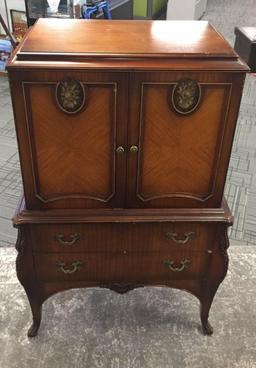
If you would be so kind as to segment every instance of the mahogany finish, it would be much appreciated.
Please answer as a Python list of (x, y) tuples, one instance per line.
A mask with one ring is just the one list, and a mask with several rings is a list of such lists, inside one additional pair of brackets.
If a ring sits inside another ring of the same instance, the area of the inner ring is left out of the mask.
[[(164, 285), (189, 291), (197, 297), (201, 304), (200, 316), (204, 333), (211, 334), (212, 329), (208, 321), (209, 310), (214, 296), (227, 271), (228, 259), (226, 250), (228, 246), (227, 227), (232, 224), (233, 218), (223, 197), (223, 192), (245, 75), (247, 68), (228, 44), (207, 22), (99, 21), (40, 19), (30, 31), (15, 52), (8, 66), (25, 195), (12, 221), (19, 231), (17, 243), (17, 275), (27, 294), (33, 314), (33, 323), (27, 335), (35, 337), (40, 325), (42, 303), (54, 293), (71, 288), (100, 286), (122, 293), (146, 285)], [(73, 33), (77, 35), (76, 42), (68, 42)]]
[[(188, 225), (183, 222), (177, 222), (151, 223), (150, 226), (146, 223), (134, 223), (119, 223), (61, 224), (33, 224), (28, 227), (34, 252), (61, 253), (70, 252), (79, 253), (84, 251), (97, 253), (98, 252), (145, 252), (149, 251), (164, 252), (170, 250), (177, 250), (185, 239), (184, 234), (189, 234), (185, 249), (196, 251), (204, 251), (211, 248), (211, 244), (212, 240), (215, 235), (215, 226), (211, 223), (201, 224), (197, 222), (192, 222)], [(145, 233), (147, 233), (147, 240), (145, 243)], [(175, 236), (169, 235), (175, 233)]]
[[(192, 73), (184, 72), (176, 72), (140, 73), (132, 76), (131, 91), (131, 113), (128, 139), (130, 138), (129, 145), (136, 143), (139, 147), (138, 155), (129, 155), (128, 164), (129, 205), (137, 207), (220, 207), (232, 143), (230, 138), (234, 131), (237, 115), (237, 106), (239, 105), (244, 76), (238, 75), (231, 75), (227, 73)], [(184, 78), (190, 78), (200, 82), (202, 92), (202, 100), (198, 109), (189, 115), (179, 115), (171, 108), (167, 102), (176, 82)], [(129, 178), (136, 178), (136, 180), (129, 180)]]
[[(161, 57), (176, 58), (196, 57), (211, 58), (215, 57), (230, 58), (236, 58), (233, 50), (229, 44), (225, 41), (221, 35), (217, 34), (213, 27), (207, 21), (184, 21), (140, 21), (115, 20), (111, 22), (107, 20), (101, 20), (99, 24), (97, 20), (93, 20), (85, 25), (84, 20), (77, 20), (70, 22), (70, 20), (62, 20), (48, 19), (40, 18), (31, 31), (29, 36), (24, 42), (18, 54), (18, 59), (23, 60), (31, 60), (36, 59), (42, 61), (46, 57), (54, 58), (55, 55), (59, 55), (65, 62), (67, 59), (67, 53), (73, 61), (74, 54), (82, 54), (83, 57), (93, 56), (100, 57), (111, 57), (116, 56), (137, 58), (138, 56), (163, 58)], [(67, 41), (71, 34), (76, 34), (76, 39), (70, 45)]]

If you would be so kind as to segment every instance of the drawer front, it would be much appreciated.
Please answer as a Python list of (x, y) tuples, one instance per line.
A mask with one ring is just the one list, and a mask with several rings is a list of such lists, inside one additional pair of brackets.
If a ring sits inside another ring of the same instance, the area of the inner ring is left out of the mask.
[(38, 279), (45, 282), (62, 281), (95, 281), (99, 282), (124, 281), (149, 282), (153, 280), (199, 279), (203, 277), (208, 268), (211, 254), (204, 252), (171, 252), (137, 253), (121, 252), (119, 253), (98, 253), (77, 254), (73, 253), (69, 254), (40, 254), (35, 255), (35, 262)]
[(78, 252), (119, 252), (123, 251), (144, 252), (152, 251), (185, 250), (200, 251), (210, 249), (214, 243), (215, 232), (213, 224), (204, 223), (139, 223), (127, 224), (123, 223), (115, 224), (65, 224), (43, 225), (31, 225), (30, 228), (31, 239), (34, 252), (59, 252), (63, 253)]

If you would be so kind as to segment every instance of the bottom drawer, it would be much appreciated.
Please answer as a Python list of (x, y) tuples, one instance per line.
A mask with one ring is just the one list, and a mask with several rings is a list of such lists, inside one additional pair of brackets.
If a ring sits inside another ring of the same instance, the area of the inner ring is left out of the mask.
[(127, 282), (131, 281), (142, 282), (153, 280), (184, 279), (198, 279), (203, 277), (207, 270), (209, 265), (211, 254), (204, 252), (188, 252), (134, 253), (111, 254), (111, 253), (91, 253), (35, 254), (35, 261), (37, 276), (40, 281), (46, 281), (50, 282), (61, 281), (95, 281), (99, 282), (112, 281), (123, 281)]

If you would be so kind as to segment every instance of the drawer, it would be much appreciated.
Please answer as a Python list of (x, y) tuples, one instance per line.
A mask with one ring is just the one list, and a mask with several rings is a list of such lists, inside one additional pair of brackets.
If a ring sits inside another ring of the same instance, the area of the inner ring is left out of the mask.
[(128, 282), (132, 281), (141, 282), (174, 279), (199, 279), (204, 275), (207, 270), (211, 256), (208, 252), (183, 252), (170, 252), (134, 253), (95, 253), (45, 254), (40, 254), (34, 255), (37, 275), (39, 280), (47, 282), (66, 281), (81, 281), (114, 282), (121, 281)]
[(212, 224), (208, 223), (164, 223), (113, 223), (103, 224), (99, 223), (87, 224), (72, 224), (30, 225), (30, 233), (34, 252), (59, 252), (63, 253), (78, 252), (113, 252), (128, 251), (139, 252), (176, 250), (183, 249), (196, 251), (200, 251), (212, 248), (215, 238), (216, 227)]

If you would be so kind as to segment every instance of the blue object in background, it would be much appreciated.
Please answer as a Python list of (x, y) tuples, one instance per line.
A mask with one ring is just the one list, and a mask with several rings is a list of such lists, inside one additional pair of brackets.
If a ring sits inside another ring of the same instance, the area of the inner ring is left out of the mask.
[(8, 40), (0, 40), (0, 71), (4, 71), (9, 57), (10, 57), (12, 50), (12, 45), (10, 41)]
[(91, 19), (93, 15), (94, 15), (98, 14), (102, 9), (104, 16), (105, 19), (112, 19), (109, 7), (109, 1), (107, 0), (103, 1), (97, 0), (87, 0), (85, 4), (81, 6), (81, 12), (82, 18), (87, 19)]
[(12, 50), (12, 46), (10, 41), (8, 40), (6, 40), (0, 39), (0, 52), (4, 52), (2, 51), (9, 53), (11, 53)]

